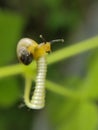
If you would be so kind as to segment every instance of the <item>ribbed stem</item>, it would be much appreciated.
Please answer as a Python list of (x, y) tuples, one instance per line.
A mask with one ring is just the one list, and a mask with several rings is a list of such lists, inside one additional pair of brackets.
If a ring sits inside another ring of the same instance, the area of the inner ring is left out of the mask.
[(37, 60), (37, 71), (36, 82), (35, 89), (32, 95), (31, 100), (31, 102), (29, 98), (30, 96), (31, 84), (32, 80), (30, 78), (30, 81), (27, 77), (26, 80), (25, 90), (24, 97), (24, 101), (27, 106), (28, 107), (32, 109), (40, 109), (44, 107), (45, 103), (45, 83), (46, 75), (47, 67), (46, 60), (45, 56), (40, 58)]
[(35, 89), (33, 93), (32, 100), (31, 98), (32, 107), (35, 109), (40, 109), (44, 107), (45, 101), (45, 82), (47, 67), (46, 60), (45, 56), (40, 58), (39, 58), (37, 62), (37, 71), (36, 84)]

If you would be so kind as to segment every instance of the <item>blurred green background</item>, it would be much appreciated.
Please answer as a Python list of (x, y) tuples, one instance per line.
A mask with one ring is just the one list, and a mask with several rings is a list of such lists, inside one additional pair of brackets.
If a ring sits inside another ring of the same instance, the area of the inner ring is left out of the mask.
[[(98, 117), (97, 112), (97, 106), (98, 92), (97, 88), (98, 84), (97, 77), (98, 79), (98, 55), (97, 50), (93, 51), (84, 53), (69, 59), (65, 61), (59, 62), (48, 67), (48, 71), (47, 78), (59, 84), (64, 85), (66, 84), (70, 89), (75, 90), (80, 89), (86, 93), (90, 92), (91, 96), (95, 96), (95, 99), (87, 101), (85, 100), (80, 101), (74, 100), (67, 98), (62, 97), (54, 93), (47, 91), (46, 102), (46, 107), (42, 110), (30, 110), (24, 106), (23, 108), (18, 108), (23, 102), (24, 80), (22, 76), (8, 77), (0, 80), (0, 130), (54, 130), (97, 130), (98, 127), (97, 124)], [(52, 51), (55, 51), (59, 49), (67, 46), (77, 41), (83, 40), (92, 36), (95, 36), (98, 32), (98, 15), (97, 17), (98, 9), (98, 4), (97, 0), (35, 0), (26, 0), (22, 1), (18, 0), (0, 0), (0, 67), (14, 64), (18, 62), (16, 52), (16, 47), (18, 40), (23, 37), (28, 37), (33, 39), (38, 42), (42, 42), (38, 35), (42, 34), (47, 41), (54, 39), (60, 38), (64, 38), (65, 40), (64, 44), (59, 43), (52, 46)]]

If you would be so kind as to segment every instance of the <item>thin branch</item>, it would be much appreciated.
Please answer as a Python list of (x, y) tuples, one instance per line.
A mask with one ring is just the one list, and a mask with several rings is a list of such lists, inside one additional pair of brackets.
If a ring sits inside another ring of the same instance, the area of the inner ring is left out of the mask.
[(33, 72), (35, 76), (35, 70), (34, 72), (35, 66), (34, 61), (33, 63), (28, 66), (28, 67), (22, 64), (17, 64), (4, 67), (1, 67), (0, 70), (0, 78), (4, 78), (5, 77), (19, 74), (28, 73), (30, 75), (32, 75)]
[(46, 88), (51, 91), (60, 95), (65, 96), (63, 97), (68, 97), (74, 99), (80, 100), (84, 98), (82, 97), (86, 98), (83, 96), (83, 94), (78, 91), (77, 93), (77, 91), (73, 91), (69, 89), (68, 90), (66, 86), (64, 86), (64, 87), (55, 83), (48, 80), (46, 80)]
[(64, 48), (57, 51), (48, 56), (47, 55), (47, 60), (49, 64), (51, 64), (62, 60), (73, 56), (78, 54), (82, 53), (91, 49), (93, 49), (97, 47), (98, 47), (98, 36), (91, 38), (87, 40), (79, 42), (79, 43), (66, 47), (64, 47)]
[(8, 76), (15, 75), (19, 74), (23, 72), (23, 68), (22, 65), (18, 64), (14, 65), (10, 66), (12, 65), (4, 67), (2, 67), (0, 69), (0, 78), (7, 77)]

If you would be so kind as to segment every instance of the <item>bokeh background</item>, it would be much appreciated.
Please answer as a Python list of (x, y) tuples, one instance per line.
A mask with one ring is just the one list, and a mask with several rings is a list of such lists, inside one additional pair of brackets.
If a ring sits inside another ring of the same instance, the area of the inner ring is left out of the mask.
[[(16, 52), (16, 46), (19, 39), (23, 37), (28, 37), (33, 39), (38, 42), (42, 42), (38, 35), (42, 34), (48, 42), (49, 40), (60, 38), (64, 38), (65, 40), (64, 44), (60, 43), (52, 45), (52, 51), (55, 51), (59, 49), (94, 36), (98, 34), (98, 1), (96, 0), (36, 0), (0, 0), (0, 67), (11, 65), (18, 63)], [(25, 107), (21, 108), (19, 107), (23, 102), (24, 81), (23, 77), (18, 75), (19, 76), (8, 77), (0, 80), (0, 130), (13, 130), (11, 129), (18, 130), (96, 130), (97, 128), (95, 117), (92, 113), (93, 109), (86, 106), (87, 111), (83, 111), (85, 107), (83, 106), (77, 106), (80, 104), (75, 101), (70, 100), (53, 93), (47, 91), (46, 103), (46, 107), (42, 110), (30, 110)], [(70, 89), (76, 89), (81, 82), (81, 78), (85, 77), (85, 73), (87, 72), (88, 64), (92, 60), (91, 56), (93, 52), (86, 52), (84, 53), (69, 59), (61, 61), (48, 67), (48, 73), (47, 78), (63, 85), (66, 84), (68, 85)], [(76, 115), (79, 107), (83, 110), (81, 115), (84, 120), (84, 115), (88, 114), (83, 123), (79, 119), (74, 116)], [(79, 121), (82, 123), (80, 129), (75, 126)], [(88, 127), (91, 122), (93, 122), (93, 127)], [(89, 115), (92, 114), (92, 119), (93, 120), (89, 120)], [(97, 106), (97, 100), (93, 103)], [(85, 121), (88, 121), (86, 125)]]

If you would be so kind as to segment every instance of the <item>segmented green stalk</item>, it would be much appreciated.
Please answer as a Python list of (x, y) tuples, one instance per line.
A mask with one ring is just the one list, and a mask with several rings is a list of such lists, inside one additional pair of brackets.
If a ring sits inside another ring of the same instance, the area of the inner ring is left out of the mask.
[[(32, 95), (31, 100), (24, 100), (26, 105), (30, 108), (33, 109), (40, 109), (44, 107), (45, 103), (45, 86), (46, 72), (47, 70), (46, 57), (44, 56), (42, 57), (37, 60), (37, 71), (36, 82), (35, 89)], [(30, 90), (29, 91), (30, 93)]]

